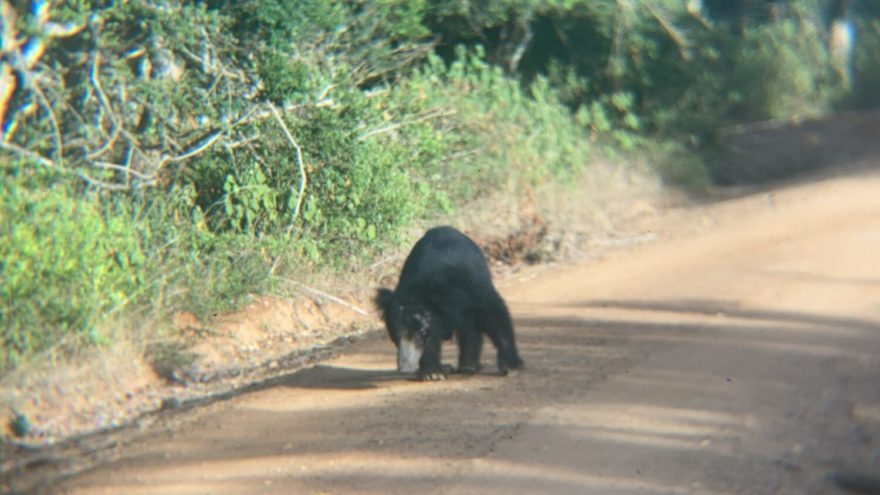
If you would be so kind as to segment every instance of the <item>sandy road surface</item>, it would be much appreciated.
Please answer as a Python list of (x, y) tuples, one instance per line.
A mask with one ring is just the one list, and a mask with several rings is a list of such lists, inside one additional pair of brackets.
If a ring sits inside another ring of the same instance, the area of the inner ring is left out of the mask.
[[(395, 376), (393, 347), (378, 334), (353, 346), (350, 352), (272, 387), (208, 407), (179, 431), (147, 438), (121, 453), (118, 460), (54, 487), (55, 492), (74, 494), (246, 494), (574, 493), (579, 494), (756, 493), (840, 493), (828, 478), (833, 472), (880, 476), (880, 174), (824, 181), (779, 193), (762, 208), (719, 207), (716, 225), (692, 235), (635, 248), (589, 264), (547, 271), (503, 290), (513, 310), (526, 371), (506, 379), (490, 374), (435, 383), (417, 383)], [(493, 352), (483, 358), (492, 370)]]

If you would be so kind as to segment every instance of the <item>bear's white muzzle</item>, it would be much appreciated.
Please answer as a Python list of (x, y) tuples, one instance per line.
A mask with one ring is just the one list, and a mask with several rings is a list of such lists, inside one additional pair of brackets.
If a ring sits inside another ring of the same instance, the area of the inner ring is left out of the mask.
[(398, 347), (398, 371), (401, 373), (413, 373), (419, 370), (419, 363), (422, 354), (422, 350), (412, 339), (406, 338), (401, 338)]

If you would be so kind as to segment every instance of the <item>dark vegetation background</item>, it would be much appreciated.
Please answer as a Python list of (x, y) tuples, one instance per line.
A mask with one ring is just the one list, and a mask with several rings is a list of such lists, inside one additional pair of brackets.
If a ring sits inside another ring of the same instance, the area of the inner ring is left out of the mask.
[[(110, 343), (113, 321), (159, 318), (185, 308), (203, 317), (241, 304), (250, 295), (273, 290), (280, 277), (354, 270), (402, 242), (402, 234), (424, 220), (450, 218), (460, 206), (489, 193), (517, 194), (530, 187), (589, 174), (591, 161), (600, 154), (650, 153), (659, 174), (676, 187), (701, 188), (719, 177), (709, 160), (722, 128), (745, 122), (825, 115), (836, 111), (876, 107), (880, 101), (880, 4), (869, 0), (467, 0), (452, 2), (428, 0), (255, 0), (3, 1), (0, 55), (0, 372), (7, 372), (45, 351), (65, 353)], [(833, 21), (849, 20), (857, 36), (851, 53), (837, 49), (830, 34)]]

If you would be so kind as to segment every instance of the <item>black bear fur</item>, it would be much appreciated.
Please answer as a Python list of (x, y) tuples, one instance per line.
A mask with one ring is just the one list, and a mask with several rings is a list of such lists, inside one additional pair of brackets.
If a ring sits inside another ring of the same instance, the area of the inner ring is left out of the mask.
[(383, 287), (377, 291), (375, 302), (383, 316), (389, 336), (398, 348), (398, 370), (411, 373), (413, 365), (403, 353), (402, 342), (419, 349), (418, 371), (420, 378), (427, 380), (444, 379), (445, 374), (440, 355), (442, 341), (457, 337), (459, 349), (458, 372), (469, 374), (479, 372), (483, 335), (487, 335), (497, 350), (497, 367), (502, 374), (524, 367), (516, 346), (511, 316), (505, 303), (493, 285), (490, 271), (483, 253), (471, 239), (451, 226), (431, 228), (415, 245), (405, 261), (397, 286), (393, 291)]

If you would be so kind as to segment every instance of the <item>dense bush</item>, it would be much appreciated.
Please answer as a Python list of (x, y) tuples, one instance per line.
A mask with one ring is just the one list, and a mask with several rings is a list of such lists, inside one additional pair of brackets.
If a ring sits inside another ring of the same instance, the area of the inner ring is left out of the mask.
[(68, 182), (10, 164), (0, 185), (0, 259), (2, 314), (0, 369), (17, 364), (23, 356), (59, 343), (65, 343), (72, 348), (82, 343), (95, 344), (103, 341), (94, 324), (103, 317), (131, 303), (138, 303), (146, 259), (141, 242), (141, 234), (130, 221), (130, 212), (104, 203), (100, 195), (76, 193)]
[(877, 108), (880, 104), (880, 59), (877, 55), (880, 51), (880, 5), (873, 8), (878, 11), (875, 17), (858, 18), (855, 23), (857, 40), (853, 55), (853, 82), (852, 106), (856, 108)]
[[(437, 51), (450, 59), (457, 44), (485, 45), (489, 60), (526, 80), (546, 75), (552, 87), (575, 112), (598, 106), (614, 129), (635, 129), (677, 138), (689, 134), (693, 142), (706, 142), (719, 126), (770, 118), (823, 113), (838, 108), (849, 88), (833, 75), (828, 53), (828, 28), (838, 0), (704, 0), (700, 1), (660, 0), (637, 2), (570, 0), (551, 1), (521, 0), (491, 0), (484, 2), (433, 2), (428, 24), (443, 38)], [(878, 76), (873, 49), (879, 41), (875, 23), (880, 13), (872, 1), (855, 2), (848, 15), (855, 20), (857, 34), (853, 69), (858, 105), (869, 105), (874, 91), (867, 90)]]

